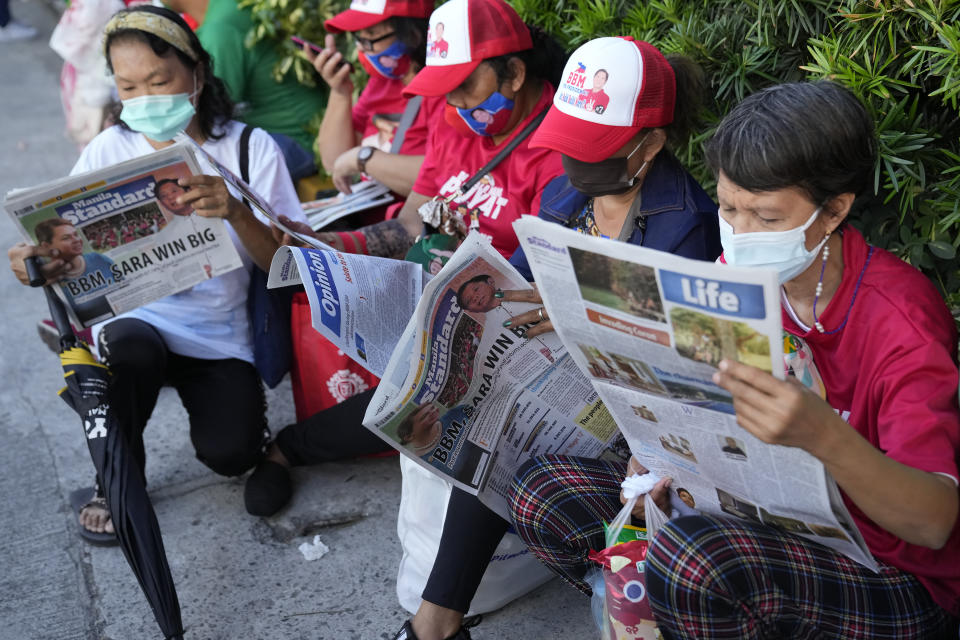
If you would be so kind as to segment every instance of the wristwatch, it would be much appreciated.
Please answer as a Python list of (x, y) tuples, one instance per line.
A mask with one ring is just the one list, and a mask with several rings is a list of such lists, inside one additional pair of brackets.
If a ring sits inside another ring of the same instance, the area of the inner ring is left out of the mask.
[(357, 165), (359, 170), (365, 173), (366, 164), (373, 155), (376, 150), (376, 147), (368, 146), (362, 146), (357, 155)]

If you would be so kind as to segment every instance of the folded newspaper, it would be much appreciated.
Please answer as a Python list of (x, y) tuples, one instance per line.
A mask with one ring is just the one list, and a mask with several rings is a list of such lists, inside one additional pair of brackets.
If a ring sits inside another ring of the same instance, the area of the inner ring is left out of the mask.
[(395, 199), (388, 187), (374, 180), (366, 180), (352, 186), (352, 194), (339, 193), (330, 197), (303, 203), (302, 208), (312, 229), (319, 230), (348, 215), (392, 203)]
[(781, 322), (780, 289), (775, 272), (687, 260), (665, 253), (581, 234), (535, 218), (526, 217), (513, 223), (554, 326), (583, 375), (590, 379), (641, 463), (656, 474), (674, 478), (673, 487), (686, 489), (696, 509), (778, 527), (834, 549), (874, 570), (878, 568), (841, 498), (836, 483), (817, 459), (800, 449), (763, 443), (737, 424), (730, 394), (711, 381), (721, 359), (738, 360), (784, 378), (786, 362), (801, 381), (810, 377), (802, 370), (804, 346), (784, 335)]
[(175, 200), (183, 191), (176, 180), (201, 173), (192, 145), (180, 142), (154, 153), (98, 170), (63, 178), (35, 187), (10, 191), (3, 204), (27, 242), (55, 247), (68, 265), (67, 278), (54, 287), (65, 302), (74, 322), (86, 327), (160, 298), (188, 289), (200, 282), (243, 266), (223, 220), (192, 215), (192, 208), (176, 206)]

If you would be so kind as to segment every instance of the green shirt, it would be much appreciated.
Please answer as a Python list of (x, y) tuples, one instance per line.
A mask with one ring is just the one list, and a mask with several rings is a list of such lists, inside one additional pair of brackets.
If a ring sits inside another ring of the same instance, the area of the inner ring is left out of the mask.
[(245, 45), (245, 38), (253, 25), (250, 9), (239, 9), (235, 0), (210, 0), (202, 24), (196, 31), (200, 43), (213, 59), (213, 73), (225, 83), (231, 98), (241, 107), (237, 114), (238, 119), (272, 133), (284, 134), (294, 139), (308, 151), (312, 149), (313, 140), (307, 129), (310, 120), (325, 107), (326, 97), (322, 89), (303, 86), (290, 74), (279, 84), (272, 78), (272, 71), (278, 57), (272, 42), (260, 41), (250, 50)]

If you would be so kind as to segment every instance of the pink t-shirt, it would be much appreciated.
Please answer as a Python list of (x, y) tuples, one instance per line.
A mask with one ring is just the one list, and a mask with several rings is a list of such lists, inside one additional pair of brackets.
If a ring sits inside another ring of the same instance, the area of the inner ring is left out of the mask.
[[(539, 211), (541, 194), (545, 186), (552, 180), (564, 174), (559, 153), (546, 149), (528, 147), (531, 134), (466, 195), (453, 200), (450, 206), (463, 214), (468, 225), (470, 213), (475, 213), (479, 220), (479, 231), (492, 238), (493, 246), (508, 259), (519, 245), (511, 223), (522, 215), (535, 214)], [(431, 128), (425, 159), (413, 188), (414, 192), (431, 198), (439, 194), (446, 196), (458, 192), (460, 186), (490, 161), (505, 144), (522, 130), (530, 120), (552, 103), (553, 88), (546, 82), (540, 98), (528, 117), (518, 125), (510, 138), (496, 147), (489, 136), (464, 135), (446, 123), (440, 110), (440, 123)]]
[[(802, 328), (789, 309), (783, 311), (783, 328), (807, 342), (826, 390), (827, 401), (856, 431), (893, 460), (923, 471), (941, 473), (957, 480), (960, 449), (960, 413), (958, 403), (957, 335), (954, 322), (936, 288), (918, 271), (884, 250), (869, 247), (859, 232), (848, 226), (843, 232), (843, 277), (840, 287), (819, 319), (827, 333)], [(874, 557), (916, 576), (938, 604), (955, 616), (960, 614), (960, 522), (956, 523), (948, 543), (939, 551), (907, 543), (876, 525), (845, 496), (845, 501)]]

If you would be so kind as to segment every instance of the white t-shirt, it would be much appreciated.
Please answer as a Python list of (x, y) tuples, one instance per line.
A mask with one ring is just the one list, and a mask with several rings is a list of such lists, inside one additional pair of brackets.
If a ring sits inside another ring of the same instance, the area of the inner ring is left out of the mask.
[[(253, 363), (252, 337), (246, 306), (251, 260), (230, 225), (225, 223), (246, 267), (200, 283), (188, 290), (156, 301), (119, 316), (139, 318), (156, 328), (174, 353), (202, 359), (238, 358)], [(254, 129), (249, 139), (249, 171), (251, 186), (278, 212), (296, 220), (306, 221), (282, 155), (274, 140), (262, 129)], [(143, 135), (116, 125), (98, 134), (84, 149), (71, 174), (82, 173), (148, 154), (154, 151)], [(226, 135), (217, 140), (207, 140), (202, 148), (236, 174), (241, 175), (239, 163), (239, 140), (244, 124), (231, 120), (225, 127)], [(92, 328), (95, 338), (106, 322)], [(267, 220), (254, 210), (260, 219), (267, 224)], [(204, 169), (208, 173), (216, 173), (211, 169)]]

